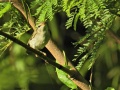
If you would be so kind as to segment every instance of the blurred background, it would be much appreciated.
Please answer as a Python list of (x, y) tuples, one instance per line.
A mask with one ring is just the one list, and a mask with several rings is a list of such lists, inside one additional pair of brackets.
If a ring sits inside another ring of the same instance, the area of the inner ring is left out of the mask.
[[(66, 86), (58, 79), (55, 71), (55, 67), (49, 64), (44, 62), (44, 61), (37, 57), (33, 54), (28, 55), (23, 47), (14, 43), (8, 42), (9, 43), (4, 45), (6, 45), (6, 50), (5, 48), (3, 52), (3, 46), (0, 46), (1, 53), (0, 56), (0, 90), (71, 90)], [(90, 80), (90, 76), (91, 72), (93, 74), (92, 83), (91, 83), (96, 89), (97, 90), (103, 90), (107, 88), (108, 87), (112, 87), (116, 89), (114, 90), (120, 90), (120, 43), (116, 42), (116, 40), (110, 34), (106, 32), (106, 35), (102, 45), (101, 46), (98, 50), (99, 57), (97, 59), (92, 69), (93, 70), (87, 70), (88, 63), (86, 62), (80, 71), (83, 76), (89, 81)], [(72, 27), (67, 30), (66, 29), (65, 24), (67, 20), (67, 17), (65, 13), (61, 12), (56, 14), (52, 21), (48, 21), (48, 25), (51, 32), (51, 36), (57, 45), (61, 48), (66, 51), (66, 55), (71, 61), (74, 57), (74, 53), (75, 55), (79, 46), (76, 47), (72, 44), (77, 41), (86, 34), (86, 30), (82, 23), (78, 20), (76, 32), (75, 30), (74, 32), (73, 27)], [(120, 38), (120, 18), (116, 17), (115, 21), (110, 29), (119, 40)], [(29, 40), (32, 30), (28, 28), (28, 31), (20, 36), (19, 39), (25, 43), (27, 44), (28, 39)], [(0, 18), (0, 25), (1, 27), (4, 23), (4, 22), (10, 19), (9, 14), (9, 13), (4, 16), (4, 17)], [(54, 59), (51, 54), (50, 54), (46, 48), (45, 47), (42, 51), (46, 53), (48, 57), (54, 60)], [(22, 25), (24, 23), (19, 23), (19, 20), (16, 24), (19, 26), (18, 23)], [(75, 65), (79, 62), (73, 62), (74, 66)], [(21, 20), (25, 21), (24, 20), (23, 16)], [(7, 40), (5, 37), (4, 41)], [(4, 31), (7, 29), (3, 30)], [(18, 28), (19, 31), (19, 27)]]

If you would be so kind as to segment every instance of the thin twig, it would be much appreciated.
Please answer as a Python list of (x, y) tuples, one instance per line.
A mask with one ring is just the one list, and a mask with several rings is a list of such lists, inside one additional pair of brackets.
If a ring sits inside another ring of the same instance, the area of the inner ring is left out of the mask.
[[(0, 30), (0, 35), (1, 35), (7, 38), (20, 45), (20, 46), (24, 47), (26, 49), (38, 55), (42, 60), (46, 60), (49, 63), (54, 66), (57, 67), (58, 69), (60, 69), (70, 75), (73, 80), (73, 81), (78, 83), (78, 87), (80, 85), (81, 88), (84, 88), (88, 86), (85, 83), (82, 83), (78, 79), (77, 77), (75, 77), (75, 74), (70, 70), (62, 66), (63, 66), (53, 61), (54, 61), (47, 57), (42, 54), (42, 53), (30, 47), (31, 47), (22, 42), (23, 42), (5, 33)], [(84, 89), (84, 90), (89, 90), (89, 89)], [(81, 87), (81, 84), (82, 84), (82, 87)], [(89, 87), (88, 88), (89, 88)]]
[[(68, 72), (70, 72), (68, 74), (70, 75), (70, 79), (80, 88), (83, 90), (90, 90), (89, 85), (89, 84), (82, 76), (76, 69), (72, 64), (73, 63), (69, 62), (68, 63), (71, 68), (72, 69), (68, 71), (66, 69), (64, 70), (62, 71), (65, 71), (66, 70), (66, 74)], [(50, 39), (47, 45), (46, 46), (46, 47), (51, 53), (55, 58), (59, 64), (56, 64), (57, 65), (60, 65), (55, 67), (59, 67), (63, 67), (63, 66), (65, 63), (64, 56), (62, 52), (52, 40)], [(15, 7), (23, 14), (26, 19), (28, 19), (29, 23), (33, 29), (34, 30), (36, 30), (36, 28), (34, 23), (34, 19), (31, 17), (29, 13), (26, 13), (29, 15), (26, 15), (25, 11), (21, 3), (17, 0), (0, 0), (0, 2), (3, 1), (1, 2), (9, 1), (7, 2), (12, 2), (12, 3), (14, 6)], [(49, 62), (50, 64), (55, 65), (53, 62), (52, 63), (50, 59)], [(42, 58), (47, 60), (49, 58), (46, 57), (44, 57)], [(36, 53), (39, 51), (34, 51), (34, 50), (33, 48), (33, 52)], [(39, 56), (42, 56), (40, 55), (42, 54), (38, 53)], [(26, 48), (26, 47), (24, 48), (29, 49), (31, 48)]]
[(23, 47), (28, 50), (36, 54), (43, 60), (45, 60), (52, 65), (60, 69), (69, 74), (71, 74), (70, 70), (55, 62), (49, 58), (45, 56), (39, 51), (32, 48), (21, 41), (14, 37), (8, 34), (3, 32), (3, 31), (0, 30), (0, 35), (1, 35), (9, 39)]
[(109, 30), (107, 32), (109, 36), (111, 36), (119, 45), (120, 43), (120, 38), (114, 34), (114, 33)]

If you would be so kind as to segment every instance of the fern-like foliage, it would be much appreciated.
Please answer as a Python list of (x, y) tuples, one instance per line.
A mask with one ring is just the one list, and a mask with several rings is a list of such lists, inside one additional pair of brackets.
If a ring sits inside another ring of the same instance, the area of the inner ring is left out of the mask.
[[(80, 57), (82, 58), (80, 59), (78, 66), (77, 64), (78, 69), (80, 69), (85, 61), (88, 60), (92, 61), (91, 62), (90, 66), (96, 61), (94, 60), (98, 57), (95, 55), (97, 55), (96, 51), (97, 51), (101, 44), (104, 39), (105, 31), (109, 29), (110, 28), (115, 16), (115, 15), (119, 15), (119, 9), (120, 4), (118, 0), (34, 0), (28, 6), (32, 12), (31, 14), (36, 17), (37, 17), (37, 21), (40, 22), (48, 20), (52, 20), (54, 16), (54, 14), (60, 11), (61, 11), (65, 12), (68, 17), (68, 19), (65, 26), (66, 26), (67, 29), (73, 26), (75, 31), (76, 29), (77, 21), (80, 20), (87, 29), (86, 35), (81, 39), (77, 42), (74, 44), (77, 45), (83, 43), (83, 45), (82, 46), (78, 48), (78, 51), (73, 60), (74, 61)], [(12, 15), (8, 22), (4, 24), (1, 28), (2, 31), (5, 25), (6, 27), (10, 29), (6, 29), (11, 31), (12, 32), (5, 31), (10, 34), (16, 36), (23, 32), (23, 29), (26, 30), (24, 29), (28, 30), (28, 28), (27, 24), (24, 24), (23, 26), (23, 22), (18, 22), (20, 18), (18, 18), (19, 16), (18, 12), (16, 10), (15, 13), (17, 15), (11, 14)], [(10, 4), (6, 5), (3, 6), (3, 2), (1, 5), (0, 3), (0, 13), (1, 17), (2, 17), (4, 13), (8, 12), (8, 7), (11, 7)], [(1, 37), (1, 41), (2, 41), (6, 38)], [(17, 28), (14, 28), (14, 24), (15, 26), (17, 22)], [(82, 56), (82, 57), (81, 56), (83, 53), (87, 53)], [(11, 12), (9, 13), (12, 13), (12, 9)], [(2, 45), (4, 45), (3, 43)]]
[[(76, 67), (79, 71), (84, 64), (88, 59), (90, 63), (88, 67), (90, 69), (95, 62), (99, 54), (97, 52), (99, 48), (104, 40), (106, 30), (108, 30), (113, 22), (116, 15), (119, 16), (120, 16), (120, 4), (119, 0), (32, 0), (32, 2), (29, 2), (29, 0), (19, 0), (23, 5), (26, 11), (27, 15), (29, 11), (33, 17), (34, 15), (37, 19), (37, 22), (41, 23), (40, 22), (53, 19), (55, 13), (61, 12), (65, 12), (68, 18), (65, 25), (67, 29), (73, 26), (74, 28), (74, 30), (76, 30), (76, 26), (79, 19), (83, 24), (87, 30), (86, 31), (86, 35), (82, 37), (75, 43), (74, 44), (75, 46), (80, 44), (80, 46), (77, 51), (76, 55), (74, 57), (73, 61), (79, 61)], [(0, 3), (0, 19), (2, 19), (0, 25), (0, 30), (4, 31), (5, 32), (14, 37), (19, 38), (30, 29), (28, 25), (28, 24), (27, 20), (24, 20), (22, 14), (15, 9), (10, 3), (4, 2), (6, 3)], [(11, 41), (6, 38), (2, 36), (0, 36), (0, 55), (11, 45), (12, 41)], [(24, 80), (21, 81), (24, 82), (26, 86), (28, 84), (25, 81), (26, 81), (32, 76), (30, 73), (26, 72), (27, 68), (25, 68), (23, 64), (19, 63), (21, 62), (25, 62), (25, 60), (20, 61), (18, 60), (19, 66), (17, 63), (16, 66), (18, 69), (20, 65), (20, 69), (24, 67), (25, 71), (22, 71), (26, 74), (28, 74), (25, 76), (23, 75), (22, 79), (28, 78), (24, 81)], [(70, 88), (73, 88), (70, 81), (70, 84), (68, 81), (66, 84), (66, 80), (68, 80), (68, 78), (60, 76), (61, 80), (65, 80), (66, 85), (70, 86)], [(13, 76), (15, 76), (15, 73), (19, 75), (18, 76), (22, 74), (20, 71), (20, 73), (13, 72), (13, 75), (12, 75), (11, 74), (11, 70), (7, 70), (13, 78), (15, 78)], [(4, 87), (4, 82), (0, 82), (1, 84), (0, 89), (3, 85)], [(4, 64), (3, 63), (2, 65), (0, 61), (0, 66), (4, 68)], [(2, 71), (2, 75), (4, 76), (7, 74), (3, 72)], [(36, 73), (39, 73), (39, 70), (37, 71), (34, 69)], [(31, 58), (27, 61), (30, 62), (30, 59), (32, 60)], [(32, 71), (34, 70), (29, 69)], [(6, 79), (7, 76), (4, 78)], [(22, 57), (21, 57), (22, 59), (24, 58)], [(31, 67), (31, 64), (29, 63), (30, 65)], [(57, 73), (59, 73), (58, 70)], [(41, 75), (39, 74), (38, 74), (36, 75)], [(38, 79), (37, 79), (35, 80), (40, 80)], [(7, 84), (5, 85), (10, 85), (8, 84)], [(5, 79), (2, 77), (0, 78), (2, 78)]]
[[(0, 27), (0, 31), (1, 30), (11, 35), (12, 36), (17, 37), (15, 38), (19, 38), (26, 32), (30, 29), (27, 24), (27, 22), (23, 21), (23, 20), (20, 16), (19, 18), (20, 14), (20, 13), (12, 7), (11, 8), (11, 4), (9, 3), (4, 3), (0, 4), (1, 11), (0, 12), (1, 18), (9, 17), (7, 18), (8, 20), (4, 22), (3, 23)], [(0, 36), (0, 43), (1, 41), (0, 46), (0, 57), (2, 55), (7, 48), (11, 45), (12, 41), (11, 41), (4, 37)], [(8, 16), (4, 15), (6, 12)]]
[[(114, 15), (110, 13), (108, 8), (106, 8), (106, 2), (103, 0), (71, 0), (72, 1), (67, 0), (63, 0), (63, 9), (67, 14), (67, 15), (69, 18), (67, 22), (66, 23), (66, 27), (68, 28), (72, 26), (73, 26), (76, 31), (76, 24), (79, 18), (82, 23), (83, 21), (84, 26), (88, 29), (85, 36), (77, 42), (73, 44), (77, 45), (83, 43), (84, 41), (83, 46), (78, 48), (78, 51), (73, 60), (74, 61), (75, 61), (80, 58), (81, 56), (81, 58), (78, 63), (77, 68), (80, 69), (87, 59), (91, 61), (89, 68), (91, 67), (97, 57), (97, 51), (101, 44), (104, 39), (105, 31), (109, 29), (110, 28), (115, 16)], [(86, 52), (87, 53), (82, 56), (82, 58), (81, 55)], [(87, 42), (84, 42), (85, 41)]]
[(105, 4), (107, 8), (108, 8), (110, 12), (118, 16), (120, 16), (120, 4), (119, 0), (105, 0)]
[[(45, 0), (47, 1), (40, 0), (36, 0), (32, 2), (31, 5), (31, 9), (33, 9), (37, 7), (36, 11), (34, 15), (35, 16), (39, 17), (37, 19), (38, 22), (46, 21), (47, 20), (52, 20), (53, 18), (53, 16), (55, 12), (54, 10), (58, 11), (57, 10), (57, 7), (60, 7), (59, 3), (61, 2), (58, 0)], [(39, 3), (38, 4), (38, 2), (39, 2)]]

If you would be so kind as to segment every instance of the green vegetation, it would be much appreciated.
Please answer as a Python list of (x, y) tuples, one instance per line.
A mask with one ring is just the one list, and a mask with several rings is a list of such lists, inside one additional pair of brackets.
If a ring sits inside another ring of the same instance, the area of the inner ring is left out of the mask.
[[(120, 4), (119, 0), (20, 0), (23, 6), (26, 14), (29, 14), (36, 19), (34, 21), (36, 25), (41, 22), (46, 21), (48, 24), (53, 40), (62, 48), (64, 48), (66, 53), (65, 58), (69, 58), (76, 68), (83, 76), (94, 88), (94, 90), (119, 90), (120, 88), (120, 55), (119, 57), (120, 51), (120, 10)], [(15, 44), (14, 42), (10, 40), (6, 37), (0, 35), (0, 90), (47, 90), (70, 90), (74, 89), (78, 90), (77, 86), (68, 78), (66, 73), (44, 62), (39, 58), (32, 53), (31, 55), (27, 55), (26, 50), (19, 45)], [(0, 0), (0, 30), (20, 40), (27, 44), (28, 39), (29, 40), (32, 29), (33, 30), (29, 24), (29, 20), (24, 18), (22, 14), (14, 7), (13, 3), (9, 2), (3, 2)], [(45, 48), (44, 52), (48, 55), (45, 57), (53, 58)], [(65, 43), (65, 39), (66, 42), (71, 44), (71, 46)], [(89, 77), (93, 74), (92, 78)], [(68, 62), (65, 60), (65, 64)], [(62, 78), (61, 81), (58, 79)]]

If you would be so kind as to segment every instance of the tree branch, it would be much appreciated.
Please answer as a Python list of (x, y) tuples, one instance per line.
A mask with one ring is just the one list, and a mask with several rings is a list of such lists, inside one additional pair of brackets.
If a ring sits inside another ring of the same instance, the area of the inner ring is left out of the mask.
[[(64, 56), (62, 52), (52, 40), (50, 39), (46, 46), (46, 47), (51, 53), (52, 54), (59, 64), (53, 63), (51, 60), (44, 56), (44, 58), (43, 55), (41, 55), (41, 53), (33, 49), (32, 49), (29, 47), (28, 46), (26, 47), (24, 43), (23, 46), (23, 47), (29, 50), (30, 50), (35, 53), (43, 57), (41, 58), (48, 60), (49, 63), (53, 65), (57, 65), (55, 66), (59, 68), (60, 67), (65, 68), (63, 67), (65, 63)], [(85, 90), (90, 90), (89, 85), (89, 84), (82, 76), (76, 69), (72, 64), (71, 62), (68, 62), (68, 64), (71, 68), (72, 69), (68, 71), (67, 69), (63, 70), (64, 71), (70, 75), (70, 78), (80, 89)], [(29, 23), (33, 29), (33, 30), (37, 30), (36, 29), (33, 17), (32, 18), (28, 12), (26, 16), (26, 13), (24, 9), (22, 4), (17, 0), (0, 0), (1, 3), (1, 1), (4, 2), (2, 1), (6, 2), (4, 1), (9, 2), (7, 1), (12, 2), (13, 6), (17, 8), (24, 16), (27, 20), (28, 18)]]
[[(70, 76), (74, 83), (75, 82), (76, 83), (77, 81), (78, 85), (79, 86), (82, 88), (87, 88), (86, 87), (90, 88), (84, 83), (79, 82), (78, 78), (76, 77), (74, 73), (70, 70), (55, 62), (49, 58), (45, 56), (40, 52), (32, 48), (21, 41), (16, 38), (12, 37), (12, 36), (5, 33), (0, 30), (0, 35), (1, 35), (9, 39), (23, 47), (27, 50), (28, 50), (38, 55), (41, 59), (46, 61), (50, 64), (58, 68), (59, 69), (60, 69), (70, 75)], [(86, 90), (90, 90), (88, 89), (83, 89)], [(82, 87), (81, 86), (82, 83)]]
[(109, 30), (107, 30), (108, 35), (112, 37), (119, 45), (120, 43), (120, 38), (118, 36), (114, 35), (114, 33)]
[(37, 50), (32, 48), (21, 41), (14, 37), (8, 34), (3, 32), (3, 31), (0, 30), (0, 35), (1, 35), (9, 39), (23, 47), (27, 50), (32, 52), (38, 55), (42, 60), (46, 61), (52, 65), (56, 67), (57, 67), (57, 68), (62, 70), (70, 75), (74, 75), (73, 74), (70, 70), (55, 62), (41, 53), (41, 52)]
[[(26, 13), (23, 7), (22, 3), (19, 2), (19, 0), (0, 0), (0, 2), (11, 2), (15, 8), (17, 8), (23, 15), (28, 21), (31, 26), (33, 30), (37, 30), (36, 29), (34, 21), (34, 17), (33, 19), (29, 12), (28, 11), (26, 16)], [(29, 19), (28, 20), (28, 18), (29, 18)]]

